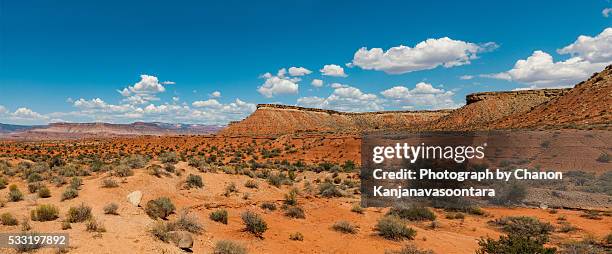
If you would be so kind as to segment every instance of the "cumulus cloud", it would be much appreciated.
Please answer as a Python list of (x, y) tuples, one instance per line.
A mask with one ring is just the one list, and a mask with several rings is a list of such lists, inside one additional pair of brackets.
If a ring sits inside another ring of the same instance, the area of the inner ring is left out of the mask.
[(609, 14), (612, 13), (612, 8), (606, 8), (602, 10), (602, 15), (607, 18), (611, 15)]
[(201, 101), (195, 101), (191, 104), (194, 106), (197, 107), (213, 107), (217, 108), (223, 106), (215, 99), (207, 99), (209, 100)]
[(342, 77), (346, 77), (349, 75), (345, 74), (344, 70), (341, 66), (333, 64), (328, 64), (330, 65), (324, 65), (324, 67), (319, 71), (325, 76)]
[(48, 119), (48, 117), (36, 112), (35, 112), (28, 108), (24, 107), (20, 107), (14, 112), (11, 115), (12, 118), (20, 120), (41, 120)]
[(381, 48), (375, 48), (369, 49), (365, 47), (360, 48), (354, 55), (351, 66), (357, 66), (363, 69), (372, 70), (383, 71), (390, 74), (399, 74), (422, 70), (432, 69), (441, 66), (448, 68), (468, 64), (474, 59), (478, 58), (477, 53), (489, 51), (493, 50), (499, 46), (492, 42), (482, 44), (478, 44), (451, 39), (447, 37), (436, 39), (428, 39), (419, 43), (413, 47), (404, 46), (402, 45), (391, 48), (385, 51)]
[(222, 97), (221, 96), (221, 92), (217, 91), (215, 91), (211, 93), (211, 97), (216, 98)]
[(302, 76), (307, 75), (313, 72), (303, 67), (291, 67), (288, 69), (289, 75), (294, 76)]
[(8, 113), (8, 109), (5, 109), (7, 108), (1, 105), (0, 106), (0, 115), (2, 115)]
[(118, 91), (122, 96), (127, 97), (123, 100), (131, 104), (144, 104), (150, 101), (159, 100), (154, 94), (165, 92), (165, 88), (164, 85), (170, 85), (176, 83), (172, 81), (166, 81), (160, 82), (158, 78), (154, 76), (144, 74), (140, 76), (140, 81), (131, 86)]
[(373, 111), (383, 110), (383, 107), (380, 105), (383, 101), (374, 94), (364, 93), (360, 89), (346, 85), (338, 85), (328, 97), (324, 98), (315, 96), (309, 97), (302, 97), (297, 100), (297, 104), (302, 106), (309, 107), (324, 108), (350, 112)]
[(592, 74), (601, 70), (607, 65), (612, 64), (612, 28), (607, 28), (595, 37), (581, 35), (575, 42), (558, 50), (558, 54), (571, 54), (570, 59), (555, 62), (550, 54), (539, 50), (533, 52), (531, 56), (517, 61), (512, 69), (504, 72), (491, 74), (483, 74), (482, 77), (500, 79), (528, 84), (530, 88), (568, 87), (588, 78)]
[(265, 79), (265, 83), (258, 87), (257, 91), (264, 96), (268, 98), (271, 98), (277, 95), (288, 94), (297, 94), (299, 87), (297, 82), (302, 81), (298, 77), (290, 78), (285, 76), (287, 72), (285, 68), (281, 68), (278, 72), (276, 76), (275, 76), (270, 73), (266, 73), (260, 76), (261, 78)]
[(324, 82), (323, 81), (323, 80), (318, 79), (314, 79), (311, 81), (311, 85), (315, 87), (322, 87)]
[(396, 86), (381, 92), (382, 95), (393, 103), (404, 108), (426, 107), (435, 109), (450, 108), (455, 108), (461, 106), (453, 100), (454, 93), (451, 91), (446, 91), (442, 89), (433, 87), (430, 83), (420, 82), (415, 85), (415, 88), (411, 89), (404, 86)]

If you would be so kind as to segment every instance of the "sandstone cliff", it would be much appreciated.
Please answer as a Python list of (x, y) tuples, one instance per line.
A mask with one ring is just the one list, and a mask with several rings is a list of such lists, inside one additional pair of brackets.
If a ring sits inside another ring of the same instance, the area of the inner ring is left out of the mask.
[(393, 111), (358, 113), (350, 113), (328, 110), (271, 104), (259, 104), (256, 111), (245, 119), (239, 122), (232, 123), (226, 128), (219, 133), (223, 135), (277, 135), (306, 132), (360, 133), (360, 132), (380, 130), (396, 130), (415, 129), (419, 126), (437, 119), (449, 113), (451, 110), (425, 111)]

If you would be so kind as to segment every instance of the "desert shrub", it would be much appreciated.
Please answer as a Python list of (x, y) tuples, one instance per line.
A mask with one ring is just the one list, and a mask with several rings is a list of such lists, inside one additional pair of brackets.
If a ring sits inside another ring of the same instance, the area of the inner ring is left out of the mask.
[(30, 183), (41, 181), (43, 180), (43, 176), (36, 172), (32, 172), (34, 173), (30, 173), (27, 177), (27, 181)]
[(23, 200), (23, 194), (18, 188), (16, 185), (13, 184), (9, 186), (8, 200), (12, 202), (17, 202), (21, 200)]
[(154, 175), (152, 176), (160, 177), (162, 173), (162, 169), (161, 166), (157, 165), (158, 164), (154, 164), (147, 167), (146, 170), (149, 175)]
[(395, 216), (385, 216), (378, 220), (376, 227), (378, 234), (384, 238), (391, 240), (395, 240), (412, 239), (416, 236), (416, 230), (406, 226), (404, 222), (399, 218)]
[(539, 221), (537, 218), (524, 216), (517, 216), (515, 217), (504, 217), (497, 219), (490, 223), (494, 225), (501, 226), (502, 230), (506, 232), (510, 235), (515, 235), (519, 236), (532, 238), (536, 239), (541, 242), (545, 242), (548, 241), (548, 235), (555, 229), (550, 223)]
[(151, 200), (147, 202), (145, 207), (145, 211), (150, 217), (154, 219), (159, 218), (164, 219), (169, 215), (175, 211), (175, 207), (174, 205), (168, 197), (161, 197), (154, 200)]
[(431, 250), (424, 250), (420, 249), (414, 245), (412, 244), (407, 244), (399, 250), (385, 250), (385, 254), (433, 254), (435, 253)]
[(604, 242), (607, 244), (612, 244), (612, 233), (610, 233), (604, 238)]
[(267, 224), (261, 216), (254, 212), (250, 211), (245, 211), (247, 212), (242, 213), (241, 217), (245, 226), (245, 230), (253, 234), (258, 237), (263, 237), (263, 234), (268, 228)]
[(115, 203), (110, 203), (103, 207), (103, 209), (105, 214), (117, 215), (118, 205)]
[(202, 176), (191, 174), (189, 174), (186, 179), (186, 184), (187, 188), (202, 188), (203, 186)]
[(32, 227), (31, 227), (29, 218), (24, 216), (21, 222), (21, 231), (28, 231), (32, 229)]
[(76, 189), (76, 190), (80, 189), (80, 187), (82, 184), (82, 179), (78, 177), (72, 177), (70, 183), (70, 187)]
[(113, 174), (114, 175), (120, 177), (126, 177), (131, 176), (134, 174), (133, 169), (125, 165), (120, 165), (116, 167), (115, 168)]
[(30, 193), (35, 193), (39, 190), (38, 189), (45, 185), (41, 182), (31, 182), (33, 183), (29, 183), (27, 187), (28, 187), (29, 194)]
[(86, 231), (91, 232), (98, 232), (96, 233), (106, 232), (106, 230), (103, 224), (99, 221), (95, 219), (96, 218), (92, 216), (91, 218), (87, 220), (85, 224), (86, 226)]
[(13, 226), (18, 225), (18, 221), (11, 213), (5, 212), (0, 215), (0, 223), (1, 221), (2, 225), (9, 226)]
[(246, 248), (241, 244), (237, 242), (229, 240), (219, 240), (215, 245), (213, 252), (215, 254), (246, 254), (247, 252)]
[(175, 224), (173, 223), (168, 222), (160, 220), (156, 220), (148, 231), (156, 238), (164, 242), (168, 242), (169, 241), (169, 237), (168, 232), (176, 230)]
[(600, 154), (600, 156), (596, 159), (598, 162), (605, 163), (609, 163), (611, 159), (611, 156), (607, 153), (603, 152), (605, 153)]
[(147, 162), (147, 158), (141, 155), (134, 154), (127, 157), (123, 158), (120, 163), (132, 169), (140, 168), (144, 167)]
[(351, 211), (359, 214), (364, 214), (364, 208), (359, 204), (354, 204), (351, 209)]
[(55, 185), (53, 186), (60, 187), (66, 184), (67, 183), (65, 177), (57, 175), (58, 176), (53, 176), (50, 181), (50, 182)]
[(66, 220), (70, 223), (77, 223), (82, 222), (88, 220), (92, 216), (91, 211), (91, 207), (82, 204), (76, 207), (70, 207), (68, 211), (66, 216)]
[(305, 218), (305, 214), (304, 210), (300, 207), (296, 206), (291, 206), (287, 208), (285, 212), (285, 216), (292, 218), (304, 219)]
[(42, 198), (46, 198), (51, 197), (51, 193), (49, 189), (45, 186), (42, 186), (42, 187), (38, 189), (38, 197)]
[(78, 190), (75, 189), (71, 187), (68, 187), (62, 194), (61, 201), (72, 199), (77, 197), (78, 195)]
[(179, 176), (180, 174), (180, 172), (176, 171), (176, 166), (175, 168), (174, 164), (169, 163), (165, 163), (163, 168), (164, 168), (165, 171), (169, 173), (173, 173), (176, 172)]
[(191, 233), (200, 233), (203, 229), (203, 227), (201, 223), (199, 223), (198, 219), (195, 215), (189, 214), (184, 211), (179, 214), (179, 215), (177, 219), (173, 222), (177, 228), (183, 230), (187, 231)]
[(328, 182), (325, 182), (319, 185), (319, 194), (324, 197), (330, 198), (331, 197), (340, 197), (344, 196), (342, 192), (332, 183)]
[(219, 209), (217, 210), (212, 212), (209, 216), (209, 217), (211, 220), (225, 224), (229, 223), (228, 222), (228, 212), (224, 209)]
[(159, 155), (158, 158), (162, 163), (176, 163), (180, 160), (175, 152), (164, 152)]
[(295, 232), (291, 234), (290, 234), (289, 238), (290, 240), (299, 241), (303, 241), (304, 237), (302, 233), (300, 232)]
[(520, 204), (525, 198), (527, 194), (527, 188), (525, 185), (518, 182), (513, 182), (504, 185), (500, 187), (495, 197), (490, 198), (489, 201), (490, 203), (500, 205), (509, 205)]
[(434, 213), (430, 209), (426, 207), (413, 205), (414, 206), (409, 206), (399, 205), (390, 209), (387, 215), (394, 215), (402, 219), (405, 219), (413, 221), (419, 221), (428, 220), (433, 221), (436, 217)]
[(465, 217), (466, 216), (462, 213), (447, 213), (445, 217), (448, 219), (464, 219)]
[(298, 204), (297, 196), (298, 194), (298, 189), (296, 188), (294, 188), (289, 191), (289, 192), (285, 194), (285, 198), (284, 202), (286, 205), (290, 205), (293, 206)]
[(61, 229), (64, 230), (71, 229), (71, 225), (69, 221), (64, 220), (63, 222), (62, 220)]
[(558, 230), (559, 232), (566, 233), (572, 232), (577, 230), (578, 228), (572, 225), (568, 222), (563, 221), (559, 223), (561, 225)]
[(3, 178), (0, 178), (0, 189), (2, 189), (6, 188), (7, 182), (7, 180)]
[(275, 203), (266, 201), (267, 202), (264, 202), (259, 206), (263, 209), (273, 211), (277, 209), (276, 205)]
[(479, 248), (476, 252), (476, 254), (491, 254), (520, 253), (554, 254), (557, 250), (553, 248), (544, 247), (543, 243), (535, 239), (514, 234), (511, 234), (507, 236), (500, 236), (498, 241), (491, 238), (481, 239), (479, 241)]
[(357, 227), (353, 225), (350, 222), (342, 220), (337, 222), (332, 225), (332, 229), (339, 232), (349, 234), (354, 234), (358, 232)]
[(253, 189), (257, 189), (259, 186), (257, 181), (252, 179), (250, 179), (246, 181), (245, 186), (245, 187)]
[(228, 197), (234, 193), (237, 193), (238, 191), (236, 184), (234, 182), (230, 182), (225, 188), (224, 196)]
[(110, 178), (104, 178), (102, 182), (102, 187), (105, 188), (113, 188), (118, 187), (118, 184), (114, 179)]
[(44, 222), (45, 221), (51, 221), (57, 219), (59, 216), (59, 210), (56, 206), (49, 204), (41, 204), (43, 205), (39, 205), (33, 210), (32, 210), (30, 214), (31, 220)]
[(607, 253), (606, 250), (598, 245), (598, 243), (592, 242), (587, 239), (580, 241), (572, 241), (565, 243), (561, 244), (561, 249), (560, 253), (563, 254), (603, 254), (610, 253), (608, 249)]
[(588, 210), (584, 211), (582, 215), (579, 215), (582, 217), (593, 220), (601, 220), (602, 218), (599, 213), (598, 211), (597, 211)]

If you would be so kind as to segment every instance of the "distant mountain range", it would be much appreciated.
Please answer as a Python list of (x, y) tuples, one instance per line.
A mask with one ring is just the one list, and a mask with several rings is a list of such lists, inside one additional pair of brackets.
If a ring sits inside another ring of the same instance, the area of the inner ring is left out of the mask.
[(176, 124), (156, 122), (136, 122), (129, 124), (93, 123), (51, 123), (47, 125), (35, 125), (31, 126), (25, 125), (0, 124), (0, 138), (5, 139), (63, 139), (101, 137), (130, 136), (149, 135), (199, 135), (214, 134), (224, 127), (219, 125), (185, 124)]

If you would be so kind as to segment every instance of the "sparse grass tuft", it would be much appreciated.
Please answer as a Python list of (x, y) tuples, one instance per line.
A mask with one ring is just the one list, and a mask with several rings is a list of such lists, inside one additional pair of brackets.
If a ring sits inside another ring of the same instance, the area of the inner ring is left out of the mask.
[(398, 250), (385, 250), (385, 254), (433, 254), (435, 253), (431, 250), (424, 250), (420, 249), (414, 245), (412, 244), (406, 244), (402, 249)]
[(266, 210), (268, 210), (273, 211), (277, 209), (276, 204), (272, 202), (266, 201), (264, 202), (259, 206), (263, 209)]
[(253, 189), (257, 189), (259, 186), (257, 181), (253, 179), (250, 179), (246, 181), (245, 186), (245, 187)]
[(0, 215), (0, 223), (1, 221), (2, 225), (9, 226), (13, 226), (18, 225), (18, 221), (11, 213), (5, 212)]
[(303, 209), (303, 208), (296, 206), (291, 206), (287, 208), (285, 212), (285, 216), (292, 218), (300, 219), (304, 219), (305, 217), (305, 213)]
[(295, 241), (303, 241), (304, 237), (302, 233), (300, 232), (295, 232), (291, 234), (290, 233), (289, 239)]
[(102, 182), (102, 187), (105, 188), (113, 188), (118, 187), (118, 184), (114, 179), (110, 178), (104, 178)]
[(360, 204), (356, 204), (352, 206), (351, 211), (359, 214), (364, 214), (364, 209)]
[(110, 203), (103, 207), (103, 209), (105, 214), (118, 215), (117, 211), (118, 209), (118, 205), (115, 203)]
[(385, 216), (378, 220), (377, 224), (376, 229), (379, 235), (386, 239), (399, 241), (400, 240), (407, 239), (412, 240), (416, 235), (416, 230), (406, 226), (404, 222), (399, 218), (395, 216)]
[(358, 230), (356, 226), (352, 225), (351, 223), (347, 221), (341, 220), (333, 224), (332, 229), (339, 232), (347, 234), (353, 234), (357, 233)]
[(250, 211), (243, 212), (241, 217), (245, 226), (245, 230), (253, 234), (258, 237), (263, 237), (263, 234), (268, 228), (267, 224), (261, 216), (254, 212)]
[(246, 248), (241, 244), (237, 242), (229, 240), (221, 240), (216, 243), (216, 244), (213, 251), (214, 254), (246, 254), (247, 252)]
[(432, 221), (436, 219), (435, 215), (429, 208), (420, 206), (411, 206), (409, 207), (400, 205), (395, 207), (391, 208), (387, 214), (388, 215), (393, 215), (397, 216), (402, 219), (406, 219), (412, 221), (420, 221), (427, 220)]
[(212, 212), (209, 216), (209, 217), (211, 220), (225, 224), (229, 223), (228, 222), (228, 212), (224, 209), (219, 209), (217, 210)]
[(192, 174), (189, 174), (186, 179), (186, 186), (188, 189), (193, 188), (201, 188), (204, 186), (203, 181), (201, 176)]
[(71, 187), (68, 187), (62, 194), (61, 201), (72, 199), (78, 197), (78, 190)]

